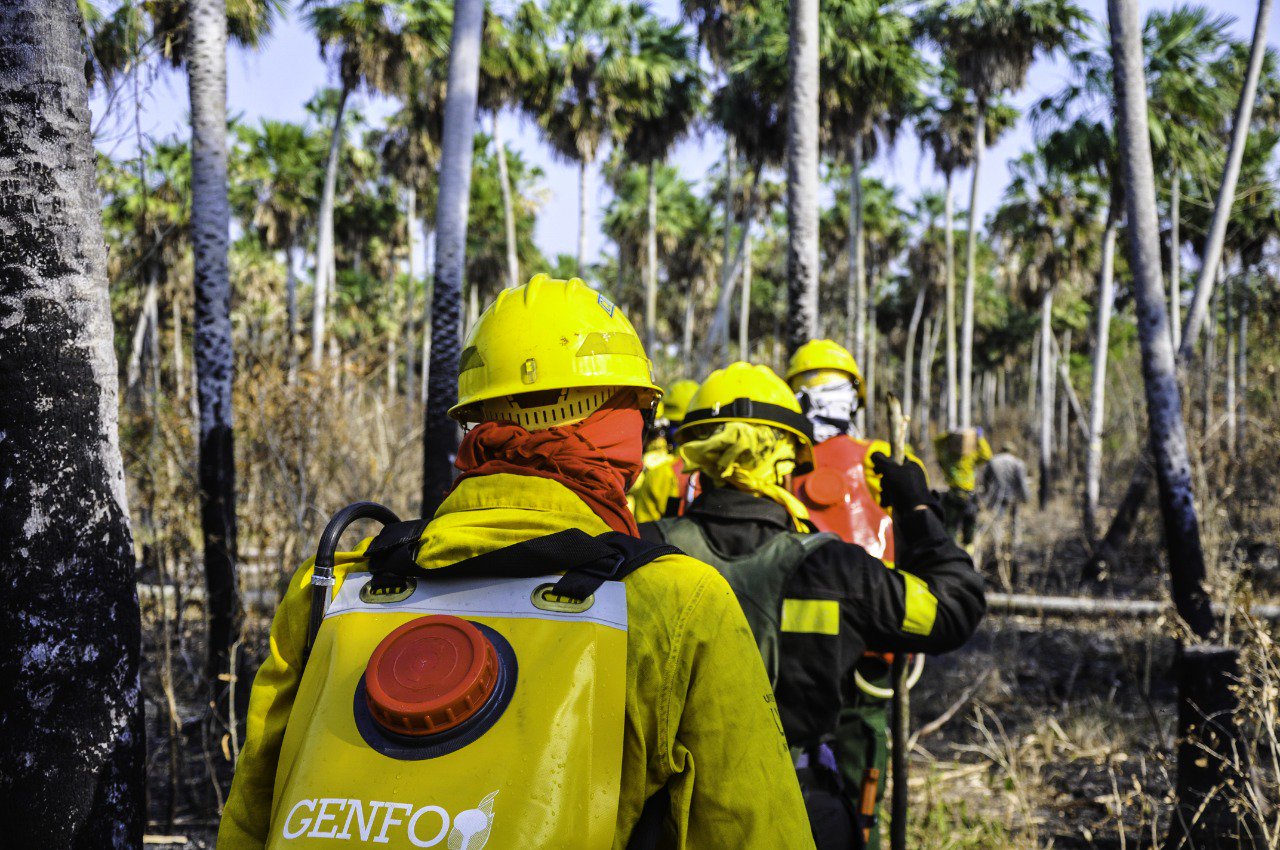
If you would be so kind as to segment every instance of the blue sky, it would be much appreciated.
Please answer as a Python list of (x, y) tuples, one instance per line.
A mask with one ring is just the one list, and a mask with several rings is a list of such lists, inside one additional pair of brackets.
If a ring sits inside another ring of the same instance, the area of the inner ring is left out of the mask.
[[(230, 113), (252, 123), (263, 117), (300, 121), (305, 119), (304, 103), (321, 87), (334, 84), (334, 75), (319, 56), (315, 39), (292, 14), (277, 29), (266, 46), (255, 53), (232, 48), (228, 59), (228, 96)], [(546, 202), (534, 236), (546, 256), (576, 252), (577, 194), (576, 168), (552, 157), (548, 148), (539, 140), (537, 128), (521, 116), (509, 112), (502, 117), (507, 141), (545, 171)], [(184, 76), (164, 71), (146, 84), (139, 100), (142, 106), (140, 123), (143, 133), (158, 137), (186, 133), (187, 99)], [(904, 198), (914, 197), (923, 189), (941, 189), (941, 182), (908, 132), (895, 149), (873, 162), (868, 171), (901, 188)], [(980, 210), (989, 211), (998, 201), (1008, 179), (1008, 162), (1032, 145), (1031, 129), (1025, 119), (990, 150), (979, 188)], [(132, 150), (136, 136), (130, 103), (118, 104), (103, 121), (105, 104), (100, 97), (93, 101), (99, 149), (124, 156)], [(703, 180), (723, 150), (723, 138), (710, 132), (705, 137), (688, 139), (679, 145), (671, 159), (687, 178)], [(1061, 88), (1068, 78), (1065, 63), (1040, 61), (1032, 68), (1026, 87), (1013, 98), (1022, 108)], [(1251, 36), (1257, 5), (1249, 0), (1210, 0), (1205, 4), (1235, 17), (1234, 36), (1247, 41)], [(671, 21), (678, 17), (678, 0), (657, 0), (651, 4), (656, 14)], [(361, 110), (372, 120), (388, 113), (390, 104), (362, 98)], [(1275, 8), (1268, 32), (1268, 44), (1280, 47), (1280, 9)], [(1105, 20), (1105, 0), (1083, 0), (1083, 6), (1098, 20)], [(957, 207), (967, 205), (968, 174), (958, 176)], [(594, 180), (597, 220), (607, 197), (597, 173)], [(610, 251), (603, 236), (596, 232), (591, 237), (592, 254)], [(1141, 3), (1142, 12), (1179, 5), (1165, 0)]]

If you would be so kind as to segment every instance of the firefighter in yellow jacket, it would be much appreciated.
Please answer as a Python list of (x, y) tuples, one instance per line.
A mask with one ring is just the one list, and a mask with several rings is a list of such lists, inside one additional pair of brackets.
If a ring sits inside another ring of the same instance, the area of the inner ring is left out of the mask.
[(654, 521), (663, 517), (676, 515), (689, 481), (689, 475), (684, 469), (684, 463), (674, 450), (675, 432), (683, 422), (688, 405), (698, 388), (697, 382), (685, 378), (672, 383), (663, 398), (661, 411), (651, 437), (647, 442), (642, 471), (628, 497), (638, 522)]
[[(389, 524), (373, 541), (297, 571), (273, 621), (269, 653), (253, 683), (245, 744), (219, 830), (219, 850), (358, 846), (480, 848), (812, 848), (804, 807), (759, 652), (732, 590), (713, 568), (669, 549), (632, 559), (627, 553), (641, 546), (624, 492), (639, 470), (644, 419), (658, 395), (641, 342), (619, 309), (579, 280), (558, 281), (539, 274), (526, 286), (502, 292), (468, 334), (461, 357), (456, 419), (471, 426), (459, 449), (460, 478), (431, 522)], [(603, 541), (623, 554), (615, 559), (591, 560)], [(314, 603), (320, 626), (308, 622)]]

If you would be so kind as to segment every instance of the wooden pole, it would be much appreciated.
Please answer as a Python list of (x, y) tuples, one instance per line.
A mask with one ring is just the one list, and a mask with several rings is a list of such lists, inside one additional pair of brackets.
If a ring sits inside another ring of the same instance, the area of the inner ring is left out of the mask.
[[(891, 704), (892, 774), (893, 780), (891, 801), (890, 850), (906, 850), (908, 794), (908, 745), (910, 725), (908, 676), (910, 667), (905, 652), (896, 652), (892, 663), (891, 674), (894, 692)], [(895, 463), (905, 463), (905, 448), (909, 419), (904, 415), (899, 399), (890, 392), (886, 398), (889, 418), (891, 457)]]

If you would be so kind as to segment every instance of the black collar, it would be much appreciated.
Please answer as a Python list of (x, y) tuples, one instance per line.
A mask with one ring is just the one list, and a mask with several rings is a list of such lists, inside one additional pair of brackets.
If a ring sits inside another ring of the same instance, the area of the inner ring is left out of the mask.
[(784, 531), (794, 528), (790, 514), (785, 507), (770, 499), (729, 487), (708, 487), (688, 506), (685, 513), (690, 516), (701, 516), (713, 519), (764, 523), (777, 526)]

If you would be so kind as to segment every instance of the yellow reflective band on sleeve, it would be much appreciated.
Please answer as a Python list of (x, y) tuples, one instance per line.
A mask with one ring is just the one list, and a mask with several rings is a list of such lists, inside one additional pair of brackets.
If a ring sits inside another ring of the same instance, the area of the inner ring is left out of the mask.
[(904, 581), (904, 594), (905, 610), (902, 629), (906, 633), (926, 636), (931, 633), (937, 615), (937, 599), (922, 579), (906, 571), (898, 571)]
[(780, 632), (809, 633), (829, 635), (839, 635), (840, 603), (836, 600), (794, 599), (784, 599), (783, 603)]

